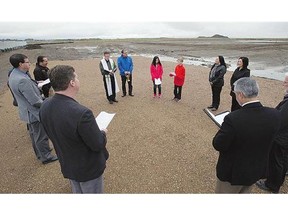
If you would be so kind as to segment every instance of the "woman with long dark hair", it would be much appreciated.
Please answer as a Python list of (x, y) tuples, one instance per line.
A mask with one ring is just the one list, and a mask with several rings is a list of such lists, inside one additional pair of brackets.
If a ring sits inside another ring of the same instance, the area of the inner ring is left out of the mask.
[(212, 92), (212, 103), (208, 108), (212, 110), (212, 111), (216, 111), (218, 108), (220, 104), (220, 96), (224, 82), (224, 76), (226, 72), (226, 64), (223, 56), (218, 56), (217, 58), (216, 56), (215, 62), (210, 71), (209, 76), (209, 81), (211, 86)]
[(237, 62), (237, 67), (234, 72), (230, 80), (231, 91), (230, 94), (232, 98), (231, 111), (231, 112), (237, 110), (241, 108), (241, 107), (238, 103), (236, 99), (236, 96), (234, 92), (233, 91), (233, 84), (239, 79), (243, 77), (250, 77), (250, 69), (247, 68), (249, 64), (249, 59), (246, 57), (240, 57)]
[(153, 82), (153, 85), (154, 99), (157, 95), (157, 87), (158, 89), (158, 96), (160, 99), (161, 95), (161, 85), (162, 81), (163, 69), (162, 65), (158, 56), (155, 56), (152, 61), (150, 68), (151, 77)]

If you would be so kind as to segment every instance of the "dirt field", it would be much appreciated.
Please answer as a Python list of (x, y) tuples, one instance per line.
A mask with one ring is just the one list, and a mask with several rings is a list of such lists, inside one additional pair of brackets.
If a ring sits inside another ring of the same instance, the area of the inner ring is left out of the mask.
[[(58, 64), (66, 64), (71, 65), (75, 68), (81, 83), (80, 91), (77, 98), (80, 103), (92, 109), (96, 117), (100, 111), (104, 111), (117, 114), (108, 128), (108, 148), (110, 155), (105, 173), (105, 193), (213, 193), (216, 181), (215, 170), (218, 154), (213, 148), (211, 142), (218, 128), (207, 116), (203, 111), (211, 102), (211, 91), (207, 80), (209, 68), (186, 65), (186, 79), (183, 89), (182, 101), (178, 103), (171, 101), (173, 97), (173, 80), (168, 76), (169, 72), (173, 71), (176, 63), (164, 62), (163, 97), (159, 99), (152, 99), (152, 82), (150, 78), (149, 69), (152, 59), (140, 57), (133, 57), (135, 69), (133, 79), (135, 97), (129, 97), (121, 98), (120, 92), (117, 97), (120, 103), (111, 105), (106, 101), (102, 79), (98, 67), (100, 54), (84, 56), (75, 51), (75, 55), (69, 51), (69, 56), (73, 60), (66, 60), (68, 54), (61, 56), (64, 50), (60, 49), (58, 53), (51, 53), (55, 46), (46, 49), (34, 50), (19, 50), (29, 56), (31, 62), (40, 54), (51, 56), (49, 64), (50, 68)], [(43, 165), (35, 158), (25, 124), (19, 120), (17, 110), (12, 104), (11, 94), (5, 89), (0, 96), (0, 112), (1, 120), (0, 124), (1, 150), (0, 171), (2, 175), (0, 182), (0, 193), (71, 193), (69, 182), (61, 175), (59, 162)], [(275, 107), (282, 98), (283, 94), (282, 82), (260, 78), (256, 78), (260, 86), (260, 99), (265, 106)], [(218, 112), (230, 109), (229, 82), (232, 73), (228, 71), (225, 77), (225, 84), (221, 96), (221, 104)], [(1, 63), (5, 62), (12, 53), (1, 54)], [(280, 193), (288, 193), (287, 179)], [(265, 193), (254, 187), (252, 193)], [(32, 72), (35, 65), (31, 65)], [(118, 84), (120, 80), (118, 75)]]

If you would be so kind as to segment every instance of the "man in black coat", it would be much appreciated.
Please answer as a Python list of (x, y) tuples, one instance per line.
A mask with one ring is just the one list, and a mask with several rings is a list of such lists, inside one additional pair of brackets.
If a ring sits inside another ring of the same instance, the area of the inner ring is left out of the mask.
[[(36, 81), (46, 81), (44, 80), (48, 79), (48, 74), (49, 68), (47, 67), (48, 63), (48, 58), (44, 56), (38, 56), (36, 66), (33, 73)], [(49, 91), (51, 87), (51, 84), (49, 83), (42, 86), (42, 88), (43, 94), (45, 98), (48, 98), (49, 96)]]
[(281, 127), (279, 132), (274, 140), (274, 144), (272, 149), (270, 153), (268, 175), (266, 180), (259, 180), (256, 184), (260, 189), (266, 190), (273, 193), (279, 193), (280, 188), (284, 182), (286, 173), (288, 168), (288, 73), (285, 73), (285, 79), (283, 85), (285, 87), (286, 93), (283, 100), (280, 102), (276, 108), (280, 112), (281, 116)]
[(216, 150), (219, 151), (219, 157), (216, 169), (217, 175), (216, 193), (248, 193), (251, 191), (253, 183), (266, 176), (269, 153), (272, 147), (272, 142), (280, 128), (280, 114), (276, 109), (264, 107), (262, 105), (257, 99), (258, 91), (258, 86), (255, 80), (248, 78), (240, 78), (234, 85), (234, 91), (238, 102), (243, 108), (233, 112), (232, 112), (226, 116), (220, 129), (215, 136), (213, 140), (213, 145)]
[(55, 91), (55, 95), (51, 98), (45, 100), (40, 110), (40, 119), (48, 136), (52, 141), (61, 166), (61, 170), (65, 178), (69, 179), (71, 184), (73, 193), (103, 193), (103, 174), (106, 167), (106, 161), (109, 155), (106, 149), (106, 134), (107, 130), (100, 131), (93, 114), (91, 110), (79, 104), (75, 99), (77, 93), (80, 87), (80, 83), (73, 67), (65, 65), (58, 65), (51, 69), (49, 76), (52, 86)]

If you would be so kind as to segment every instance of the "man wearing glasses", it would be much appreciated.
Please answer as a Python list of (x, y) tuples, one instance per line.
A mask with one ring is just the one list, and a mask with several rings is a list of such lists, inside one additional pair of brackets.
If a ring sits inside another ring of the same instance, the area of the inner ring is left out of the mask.
[(58, 160), (58, 158), (52, 155), (49, 145), (48, 137), (39, 119), (39, 113), (40, 107), (43, 102), (41, 95), (36, 83), (32, 80), (28, 74), (27, 74), (30, 68), (30, 63), (27, 56), (20, 54), (13, 54), (9, 59), (11, 64), (14, 68), (11, 73), (9, 77), (9, 85), (13, 93), (18, 104), (19, 114), (21, 120), (27, 123), (31, 137), (32, 141), (32, 145), (37, 158), (44, 164), (46, 164)]

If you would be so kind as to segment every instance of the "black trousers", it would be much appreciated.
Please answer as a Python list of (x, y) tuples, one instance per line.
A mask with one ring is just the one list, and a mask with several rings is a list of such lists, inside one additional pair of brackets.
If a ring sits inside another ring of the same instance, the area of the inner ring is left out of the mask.
[(241, 107), (238, 102), (237, 102), (235, 93), (233, 92), (230, 93), (230, 94), (232, 98), (231, 111), (231, 112), (237, 110), (241, 108)]
[(178, 86), (174, 85), (174, 98), (176, 98), (180, 100), (181, 98), (182, 90), (182, 86)]
[(161, 84), (159, 85), (155, 85), (155, 81), (153, 81), (153, 87), (154, 95), (156, 95), (157, 91), (157, 87), (158, 89), (158, 94), (161, 95)]
[(126, 81), (128, 82), (128, 86), (129, 95), (133, 94), (132, 93), (133, 88), (132, 83), (132, 74), (130, 74), (130, 76), (129, 81), (130, 79), (129, 83), (127, 79), (128, 78), (124, 75), (125, 76), (121, 75), (122, 86), (122, 90), (124, 96), (125, 95), (127, 94), (126, 87)]
[(46, 99), (47, 98), (49, 97), (49, 91), (51, 87), (51, 84), (49, 83), (47, 84), (42, 86), (42, 91)]
[(212, 106), (217, 109), (218, 109), (218, 108), (220, 104), (220, 95), (222, 90), (222, 86), (211, 86), (212, 92)]
[(265, 185), (271, 189), (278, 192), (283, 183), (284, 182), (286, 173), (288, 169), (288, 143), (284, 146), (277, 143), (274, 143), (269, 156), (268, 175), (266, 182), (265, 180)]
[(103, 75), (104, 89), (105, 87), (106, 96), (109, 102), (110, 101), (114, 101), (116, 97), (115, 88), (115, 77), (110, 75), (109, 74), (111, 81), (112, 91), (112, 95), (109, 96), (108, 94), (108, 90), (107, 86), (106, 79), (105, 75)]

